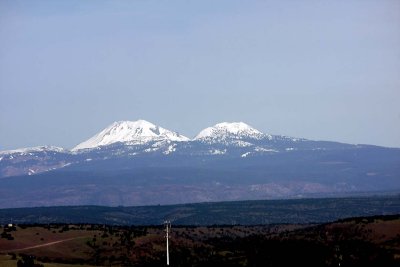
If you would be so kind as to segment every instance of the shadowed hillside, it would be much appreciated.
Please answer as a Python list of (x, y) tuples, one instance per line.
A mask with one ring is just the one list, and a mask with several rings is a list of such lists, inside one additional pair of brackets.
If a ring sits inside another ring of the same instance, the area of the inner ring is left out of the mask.
[(165, 205), (132, 207), (73, 206), (60, 207), (25, 208), (9, 209), (0, 209), (0, 223), (6, 224), (12, 221), (16, 223), (97, 223), (117, 225), (158, 225), (166, 219), (171, 220), (176, 225), (206, 225), (221, 224), (230, 225), (238, 224), (245, 225), (291, 223), (323, 223), (349, 217), (400, 214), (400, 195), (390, 195), (388, 196), (362, 197), (297, 199), (287, 200), (268, 200), (202, 203), (164, 206)]

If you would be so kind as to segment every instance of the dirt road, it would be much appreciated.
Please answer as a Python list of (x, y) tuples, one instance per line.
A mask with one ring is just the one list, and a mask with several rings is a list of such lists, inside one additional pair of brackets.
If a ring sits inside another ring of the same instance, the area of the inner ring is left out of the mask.
[(17, 252), (38, 248), (49, 246), (50, 246), (61, 243), (69, 241), (78, 239), (90, 237), (88, 236), (80, 236), (82, 237), (77, 237), (65, 239), (54, 241), (46, 243), (33, 246), (31, 246), (23, 248), (7, 250), (0, 251), (0, 253)]

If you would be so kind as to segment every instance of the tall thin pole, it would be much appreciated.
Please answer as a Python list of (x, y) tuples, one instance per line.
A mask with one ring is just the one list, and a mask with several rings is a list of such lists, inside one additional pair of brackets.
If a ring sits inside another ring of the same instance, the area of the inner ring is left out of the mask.
[(167, 244), (166, 242), (167, 248), (167, 265), (169, 265), (169, 236), (168, 225), (167, 227), (167, 241), (166, 239)]
[(167, 260), (167, 264), (169, 267), (169, 234), (171, 226), (171, 225), (170, 221), (165, 221), (164, 223), (166, 227), (166, 244)]

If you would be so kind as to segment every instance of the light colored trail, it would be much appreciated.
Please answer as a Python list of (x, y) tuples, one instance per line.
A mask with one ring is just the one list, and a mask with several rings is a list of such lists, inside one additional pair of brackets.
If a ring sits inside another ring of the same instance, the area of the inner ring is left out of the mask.
[(65, 239), (55, 241), (46, 243), (33, 246), (25, 247), (26, 248), (12, 249), (0, 251), (0, 253), (17, 252), (27, 250), (44, 247), (49, 246), (50, 246), (61, 243), (77, 239), (86, 238), (90, 236), (84, 236), (80, 237), (77, 237)]

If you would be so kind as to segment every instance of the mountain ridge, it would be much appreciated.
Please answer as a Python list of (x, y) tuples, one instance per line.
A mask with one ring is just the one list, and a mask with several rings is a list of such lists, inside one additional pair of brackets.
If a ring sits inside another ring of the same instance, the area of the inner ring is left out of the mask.
[(282, 135), (272, 135), (263, 133), (243, 122), (221, 122), (209, 127), (204, 128), (193, 138), (189, 138), (176, 132), (167, 129), (142, 119), (134, 121), (116, 121), (86, 140), (81, 142), (71, 149), (46, 145), (29, 148), (21, 148), (17, 149), (0, 151), (0, 154), (18, 153), (24, 151), (32, 150), (39, 151), (42, 147), (41, 151), (58, 149), (59, 150), (75, 152), (85, 149), (93, 149), (117, 143), (122, 143), (128, 145), (132, 145), (155, 141), (179, 141), (183, 142), (188, 141), (210, 141), (217, 142), (226, 139), (244, 139), (248, 138), (255, 139), (261, 139), (266, 138), (271, 140), (273, 137), (288, 138), (295, 140), (305, 140), (307, 139), (287, 137)]
[[(141, 121), (139, 127), (132, 127), (124, 122), (117, 122), (92, 143), (97, 145), (108, 132), (112, 138), (104, 140), (104, 145), (71, 151), (53, 147), (44, 147), (18, 150), (0, 154), (0, 207), (13, 207), (57, 205), (124, 205), (175, 204), (192, 202), (311, 197), (316, 196), (332, 196), (362, 192), (386, 191), (400, 188), (400, 149), (365, 145), (356, 145), (325, 141), (318, 141), (275, 135), (264, 134), (244, 123), (221, 123), (208, 128), (198, 138), (189, 140), (174, 132), (160, 128), (147, 122)], [(113, 134), (112, 129), (118, 130)]]
[[(193, 141), (212, 142), (217, 143), (229, 139), (243, 140), (244, 139), (266, 139), (270, 140), (277, 139), (289, 141), (312, 141), (308, 139), (297, 137), (293, 137), (282, 135), (271, 135), (260, 131), (243, 122), (221, 122), (203, 129), (191, 139), (175, 131), (172, 131), (142, 119), (134, 121), (116, 121), (111, 124), (88, 139), (79, 143), (71, 149), (55, 146), (46, 145), (8, 150), (1, 150), (0, 155), (19, 153), (43, 151), (74, 152), (86, 149), (94, 149), (118, 143), (129, 145), (134, 145), (154, 141), (173, 141), (188, 142)], [(320, 140), (316, 142), (330, 142), (341, 143), (336, 141), (328, 141)], [(348, 144), (351, 145), (370, 145), (368, 144)]]

